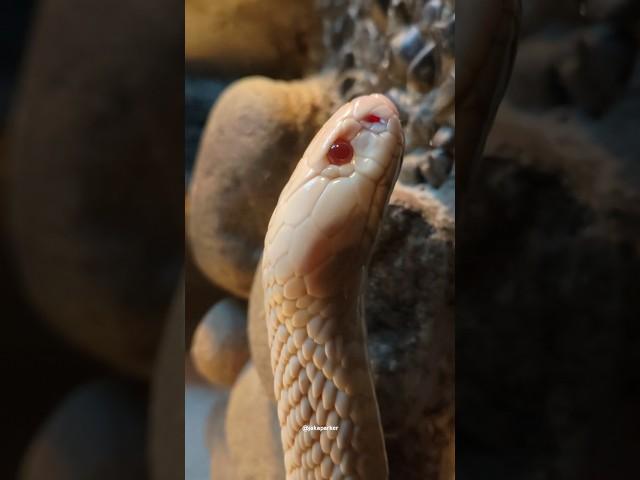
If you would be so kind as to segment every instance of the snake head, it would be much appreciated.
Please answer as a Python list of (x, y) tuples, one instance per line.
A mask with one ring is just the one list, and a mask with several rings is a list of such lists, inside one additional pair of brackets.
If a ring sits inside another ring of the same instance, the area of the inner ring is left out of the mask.
[[(376, 184), (382, 182), (391, 183), (395, 181), (400, 164), (400, 159), (404, 141), (398, 112), (394, 104), (385, 95), (374, 94), (359, 97), (344, 105), (327, 121), (311, 142), (304, 155), (306, 165), (309, 169), (330, 179), (350, 176), (354, 173)], [(333, 154), (335, 147), (345, 146), (337, 156)]]
[[(319, 262), (330, 260), (337, 265), (348, 257), (347, 265), (368, 260), (381, 217), (399, 172), (404, 144), (404, 139), (397, 109), (384, 95), (374, 94), (357, 98), (339, 108), (322, 127), (310, 143), (282, 192), (271, 220), (265, 244), (265, 254), (272, 245), (278, 254), (287, 247), (290, 266), (297, 275), (305, 275), (319, 266)], [(293, 241), (289, 243), (279, 231), (283, 230), (292, 234)]]

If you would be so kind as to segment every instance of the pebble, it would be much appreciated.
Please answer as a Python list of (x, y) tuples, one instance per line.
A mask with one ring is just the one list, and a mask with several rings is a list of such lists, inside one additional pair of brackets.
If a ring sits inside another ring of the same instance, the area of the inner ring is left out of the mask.
[(419, 164), (419, 170), (421, 174), (433, 187), (438, 188), (446, 181), (453, 165), (453, 159), (443, 148), (436, 148), (427, 152), (425, 161)]
[(195, 366), (201, 375), (214, 385), (224, 386), (228, 387), (233, 383), (242, 368), (249, 358), (249, 352), (246, 323), (246, 305), (239, 300), (228, 298), (215, 304), (206, 314), (196, 329), (192, 341), (190, 353)]
[[(202, 138), (188, 195), (190, 208), (187, 223), (187, 236), (197, 265), (213, 283), (241, 298), (248, 298), (256, 267), (261, 255), (268, 223), (280, 193), (293, 169), (313, 136), (328, 117), (332, 101), (325, 79), (312, 78), (304, 81), (286, 82), (259, 77), (247, 77), (230, 85), (219, 98), (210, 114)], [(249, 184), (252, 188), (239, 188)]]
[(433, 86), (438, 73), (438, 56), (436, 50), (436, 43), (431, 41), (426, 44), (414, 58), (408, 68), (409, 76), (418, 83), (421, 91), (426, 91)]
[(425, 43), (421, 33), (417, 26), (413, 26), (395, 35), (391, 42), (391, 47), (394, 53), (406, 63), (410, 63), (414, 57), (418, 54), (423, 47)]

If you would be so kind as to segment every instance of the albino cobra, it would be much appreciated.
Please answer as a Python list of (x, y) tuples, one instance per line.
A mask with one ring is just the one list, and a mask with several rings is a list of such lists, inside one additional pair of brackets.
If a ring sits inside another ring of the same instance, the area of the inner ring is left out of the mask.
[[(385, 96), (376, 94), (357, 98), (340, 108), (324, 125), (311, 142), (282, 192), (268, 227), (262, 264), (265, 312), (287, 479), (355, 479), (372, 480), (388, 478), (388, 468), (380, 417), (368, 360), (362, 300), (367, 268), (381, 219), (400, 169), (404, 140), (397, 109)], [(306, 425), (339, 428), (324, 430), (304, 430)]]

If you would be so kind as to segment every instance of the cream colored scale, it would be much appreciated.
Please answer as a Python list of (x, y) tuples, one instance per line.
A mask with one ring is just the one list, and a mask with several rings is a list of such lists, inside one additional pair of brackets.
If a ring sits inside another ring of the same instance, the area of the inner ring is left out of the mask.
[[(381, 218), (399, 171), (404, 141), (397, 110), (382, 94), (358, 98), (340, 108), (326, 123), (311, 142), (284, 189), (271, 219), (265, 241), (262, 268), (267, 327), (287, 479), (355, 479), (372, 480), (388, 478), (388, 469), (379, 412), (367, 356), (366, 335), (361, 302), (367, 267)], [(303, 431), (303, 425), (339, 427), (337, 430)]]

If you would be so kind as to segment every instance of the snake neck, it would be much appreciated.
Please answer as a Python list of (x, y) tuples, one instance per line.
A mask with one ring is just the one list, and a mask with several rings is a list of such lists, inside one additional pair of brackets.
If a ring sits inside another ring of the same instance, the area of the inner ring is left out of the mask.
[[(264, 271), (265, 307), (271, 352), (271, 364), (274, 374), (274, 391), (277, 402), (287, 479), (304, 478), (338, 479), (347, 478), (374, 480), (387, 478), (387, 464), (380, 419), (366, 349), (366, 338), (360, 294), (361, 275), (343, 277), (335, 295), (325, 298), (313, 297), (295, 278), (280, 286), (271, 270)], [(323, 428), (327, 430), (305, 430), (305, 426)]]

